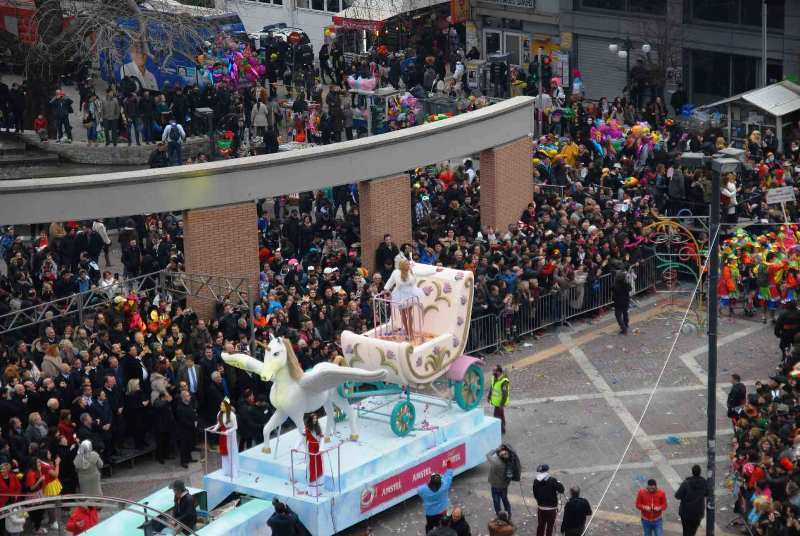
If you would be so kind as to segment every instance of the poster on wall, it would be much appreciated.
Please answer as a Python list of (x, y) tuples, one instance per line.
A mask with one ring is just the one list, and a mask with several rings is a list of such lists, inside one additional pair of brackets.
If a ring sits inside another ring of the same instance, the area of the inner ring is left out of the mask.
[(480, 51), (480, 47), (478, 44), (478, 35), (477, 28), (474, 22), (468, 20), (465, 24), (465, 38), (466, 52), (470, 51), (474, 46)]
[(459, 24), (467, 21), (470, 17), (470, 4), (469, 0), (450, 0), (451, 16), (451, 24)]
[(553, 77), (557, 77), (560, 78), (562, 87), (569, 87), (570, 83), (570, 77), (569, 54), (568, 52), (557, 51), (553, 51), (551, 55), (552, 57), (552, 63), (551, 61)]

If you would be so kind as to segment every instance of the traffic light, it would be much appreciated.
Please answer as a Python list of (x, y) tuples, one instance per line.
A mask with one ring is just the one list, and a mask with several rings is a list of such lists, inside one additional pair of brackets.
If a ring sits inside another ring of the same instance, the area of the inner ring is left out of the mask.
[(552, 78), (552, 60), (549, 55), (542, 58), (542, 77), (543, 83), (548, 83)]

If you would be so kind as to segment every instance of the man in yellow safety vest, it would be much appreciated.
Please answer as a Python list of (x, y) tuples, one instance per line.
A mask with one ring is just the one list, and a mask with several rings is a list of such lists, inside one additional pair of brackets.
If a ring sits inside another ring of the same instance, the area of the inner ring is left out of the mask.
[(500, 419), (501, 423), (501, 432), (505, 435), (506, 427), (504, 409), (507, 405), (509, 400), (509, 378), (505, 375), (501, 366), (497, 365), (494, 370), (491, 384), (491, 388), (489, 392), (488, 401), (494, 408), (494, 417)]

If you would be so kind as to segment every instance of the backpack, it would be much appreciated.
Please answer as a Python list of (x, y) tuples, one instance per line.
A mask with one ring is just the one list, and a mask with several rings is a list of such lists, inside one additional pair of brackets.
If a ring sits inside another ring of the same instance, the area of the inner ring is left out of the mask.
[(169, 141), (172, 142), (178, 143), (180, 141), (181, 137), (177, 124), (173, 125), (171, 125), (170, 130), (168, 136)]
[(758, 265), (756, 276), (756, 282), (759, 287), (766, 287), (769, 285), (768, 270), (767, 265), (762, 263)]

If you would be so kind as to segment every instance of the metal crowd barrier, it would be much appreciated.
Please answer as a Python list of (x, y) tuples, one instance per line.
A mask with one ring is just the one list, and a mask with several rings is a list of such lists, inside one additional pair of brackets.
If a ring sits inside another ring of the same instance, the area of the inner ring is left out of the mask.
[[(470, 333), (465, 353), (491, 353), (500, 348), (502, 344), (531, 334), (549, 326), (563, 324), (571, 319), (611, 305), (613, 301), (614, 274), (606, 274), (593, 282), (584, 281), (568, 288), (549, 292), (530, 302), (520, 304), (513, 310), (506, 310), (499, 314), (485, 314), (472, 319), (470, 325)], [(655, 257), (650, 257), (633, 265), (627, 274), (634, 295), (656, 287), (657, 277)]]

